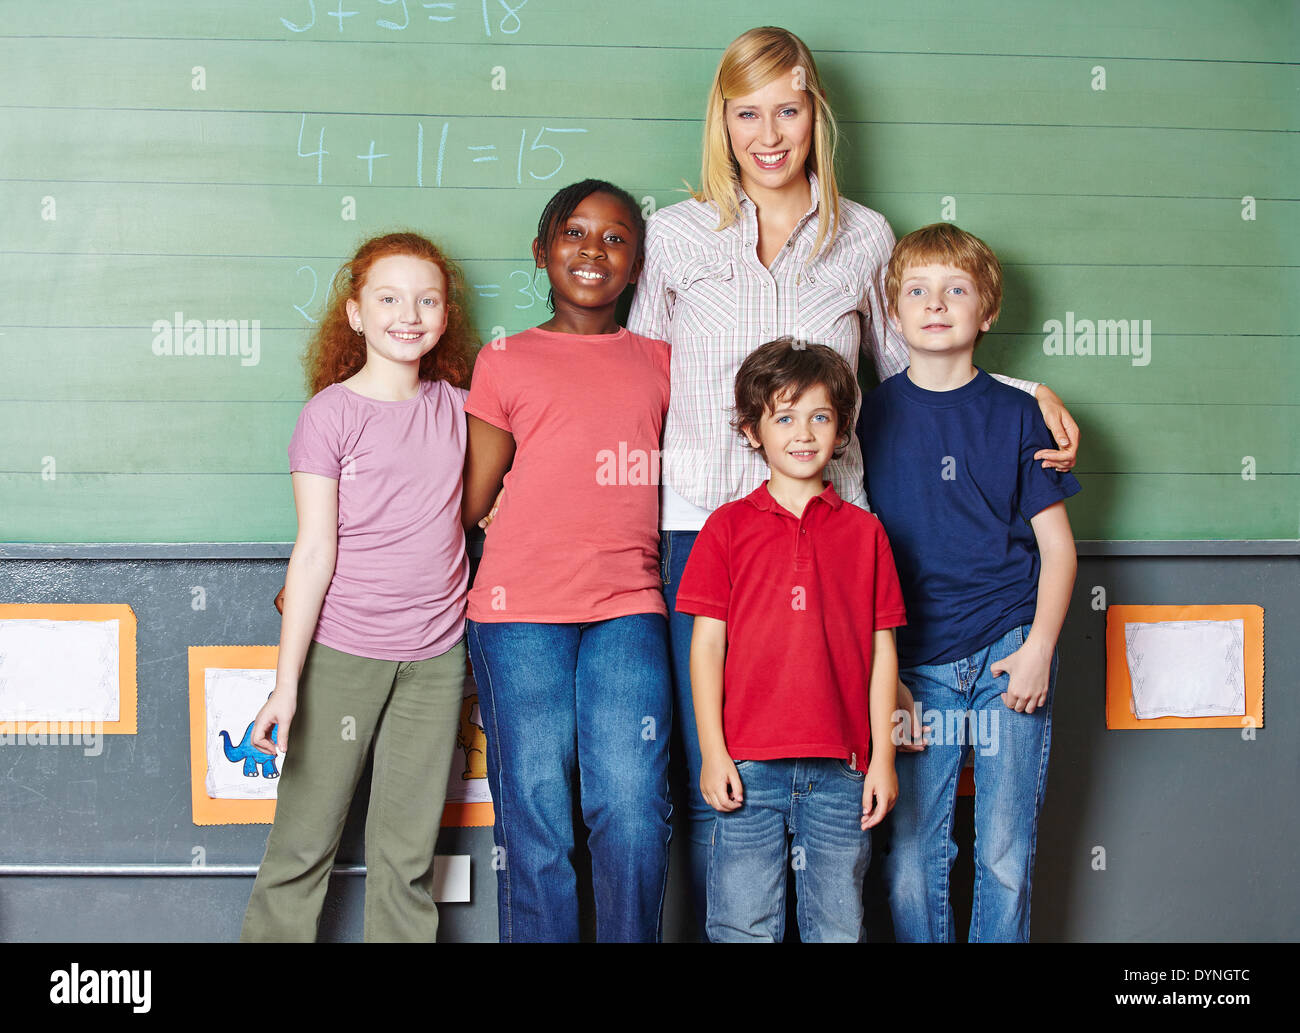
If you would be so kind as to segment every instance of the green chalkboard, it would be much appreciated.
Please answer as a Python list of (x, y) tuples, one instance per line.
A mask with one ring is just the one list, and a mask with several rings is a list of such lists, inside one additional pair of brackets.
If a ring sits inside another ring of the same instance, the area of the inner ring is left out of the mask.
[[(698, 171), (703, 95), (723, 47), (752, 24), (785, 24), (815, 49), (843, 130), (842, 191), (885, 214), (898, 233), (948, 217), (990, 241), (1007, 268), (1003, 318), (977, 354), (987, 368), (1051, 383), (1083, 424), (1082, 493), (1070, 509), (1080, 539), (1295, 538), (1300, 535), (1300, 346), (1297, 7), (1288, 1), (1044, 4), (1033, 0), (831, 0), (814, 4), (567, 0), (231, 0), (3, 2), (0, 35), (0, 542), (240, 542), (292, 540), (295, 525), (284, 449), (304, 396), (299, 358), (331, 273), (363, 237), (408, 224), (437, 238), (465, 265), (480, 334), (518, 330), (543, 320), (544, 277), (534, 280), (527, 249), (542, 203), (560, 185), (590, 175), (614, 180), (654, 206), (672, 203)], [(156, 355), (159, 334), (190, 319), (216, 323), (228, 355)]]

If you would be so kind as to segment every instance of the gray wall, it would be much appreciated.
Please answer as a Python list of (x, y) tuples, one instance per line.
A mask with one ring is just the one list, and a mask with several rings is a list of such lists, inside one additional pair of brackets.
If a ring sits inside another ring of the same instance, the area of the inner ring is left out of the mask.
[[(1035, 940), (1276, 940), (1297, 938), (1300, 914), (1294, 858), (1300, 855), (1295, 791), (1300, 782), (1297, 700), (1300, 556), (1084, 556), (1062, 642), (1049, 782), (1034, 888)], [(107, 737), (100, 757), (88, 757), (76, 746), (0, 746), (0, 865), (98, 863), (191, 865), (194, 847), (203, 846), (208, 865), (258, 863), (268, 826), (194, 826), (190, 818), (187, 646), (275, 643), (280, 622), (270, 602), (283, 578), (284, 559), (9, 559), (0, 559), (0, 602), (128, 602), (138, 617), (139, 734)], [(1259, 603), (1265, 608), (1265, 727), (1249, 742), (1234, 730), (1107, 732), (1104, 720), (1104, 613), (1089, 608), (1094, 585), (1104, 585), (1109, 603)], [(235, 940), (251, 884), (250, 877), (0, 877), (0, 941)], [(490, 829), (444, 829), (438, 852), (473, 855), (473, 903), (442, 906), (442, 941), (493, 940), (496, 928)], [(323, 939), (360, 939), (362, 880), (356, 875), (337, 875), (322, 923)], [(364, 802), (357, 803), (337, 863), (363, 864)], [(671, 878), (664, 936), (682, 936), (686, 911), (683, 888)], [(207, 610), (192, 611), (190, 588), (205, 587)], [(1091, 867), (1096, 846), (1105, 848), (1106, 870)]]

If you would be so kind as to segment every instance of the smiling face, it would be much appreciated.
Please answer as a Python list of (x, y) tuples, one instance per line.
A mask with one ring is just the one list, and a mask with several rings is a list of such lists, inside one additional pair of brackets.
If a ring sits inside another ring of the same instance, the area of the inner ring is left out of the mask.
[(613, 308), (625, 288), (635, 282), (639, 267), (639, 242), (636, 229), (623, 201), (606, 193), (596, 192), (585, 197), (563, 223), (556, 224), (546, 245), (534, 239), (533, 252), (538, 268), (545, 268), (552, 287), (556, 315), (562, 317), (565, 310)]
[(902, 273), (896, 312), (896, 321), (911, 350), (929, 355), (956, 354), (973, 351), (977, 336), (991, 327), (991, 319), (982, 317), (983, 307), (972, 276), (957, 267), (939, 264), (908, 266)]
[(782, 190), (806, 182), (805, 164), (811, 151), (814, 129), (813, 104), (806, 88), (798, 88), (801, 80), (793, 71), (788, 75), (779, 76), (757, 91), (725, 102), (726, 125), (733, 155), (738, 165), (742, 188), (751, 196), (756, 192)]
[(777, 399), (766, 409), (755, 434), (753, 427), (745, 429), (746, 437), (755, 448), (761, 447), (775, 483), (783, 479), (795, 481), (820, 481), (823, 470), (831, 458), (837, 443), (836, 413), (829, 393), (823, 384), (813, 384), (795, 402), (787, 394)]
[(446, 327), (447, 315), (446, 282), (441, 269), (431, 261), (408, 255), (391, 255), (375, 261), (370, 267), (356, 300), (348, 299), (346, 306), (348, 317), (354, 331), (362, 328), (366, 341), (368, 363), (378, 358), (401, 364), (417, 364), (422, 357), (434, 348)]

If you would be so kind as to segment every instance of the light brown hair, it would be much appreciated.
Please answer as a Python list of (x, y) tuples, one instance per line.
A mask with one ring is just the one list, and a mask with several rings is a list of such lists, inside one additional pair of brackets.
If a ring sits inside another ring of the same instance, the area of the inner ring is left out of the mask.
[[(885, 277), (885, 293), (889, 314), (896, 315), (903, 277), (908, 268), (930, 265), (942, 265), (957, 268), (971, 278), (980, 301), (980, 321), (995, 321), (1000, 311), (1002, 296), (1002, 276), (1000, 264), (994, 252), (979, 238), (950, 223), (938, 222), (921, 228), (908, 234), (897, 242), (890, 259)], [(980, 330), (976, 342), (984, 334)]]

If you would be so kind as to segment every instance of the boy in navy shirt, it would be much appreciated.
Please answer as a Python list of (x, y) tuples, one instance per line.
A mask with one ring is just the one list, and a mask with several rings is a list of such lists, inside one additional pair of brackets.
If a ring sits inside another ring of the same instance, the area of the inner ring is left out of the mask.
[(749, 495), (720, 507), (708, 518), (692, 550), (677, 595), (678, 611), (695, 615), (690, 672), (702, 758), (701, 793), (716, 812), (707, 880), (707, 933), (711, 941), (774, 941), (783, 938), (787, 861), (795, 871), (800, 938), (804, 941), (856, 941), (861, 934), (863, 880), (870, 856), (870, 828), (882, 821), (898, 794), (889, 719), (896, 705), (897, 670), (892, 629), (906, 619), (888, 542), (876, 516), (842, 500), (821, 475), (829, 460), (848, 446), (858, 392), (852, 368), (830, 348), (782, 339), (764, 344), (747, 357), (737, 373), (735, 426), (769, 465), (770, 479)]
[(1050, 747), (1051, 703), (1057, 668), (1056, 643), (1067, 609), (1076, 570), (1075, 548), (1063, 500), (1080, 490), (1074, 476), (1040, 467), (1033, 454), (1055, 446), (1032, 397), (995, 380), (972, 364), (975, 344), (997, 317), (1001, 300), (1001, 270), (996, 257), (982, 241), (950, 224), (939, 222), (900, 239), (886, 273), (888, 311), (908, 343), (911, 367), (884, 382), (864, 402), (859, 424), (870, 505), (886, 527), (895, 556), (910, 623), (898, 633), (900, 676), (915, 698), (931, 736), (927, 750), (898, 756), (899, 801), (894, 813), (892, 847), (884, 866), (896, 936), (902, 942), (954, 940), (948, 878), (956, 851), (951, 835), (958, 777), (968, 751), (973, 749), (975, 784), (975, 876), (970, 941), (1027, 941), (1029, 934), (1031, 878)]

